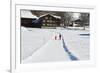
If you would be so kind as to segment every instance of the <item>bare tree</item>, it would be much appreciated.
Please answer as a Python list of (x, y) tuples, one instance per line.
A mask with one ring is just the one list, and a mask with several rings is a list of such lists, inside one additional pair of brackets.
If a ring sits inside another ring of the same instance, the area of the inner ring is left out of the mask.
[(89, 17), (90, 17), (89, 13), (81, 13), (80, 15), (80, 19), (82, 20), (81, 27), (82, 25), (84, 30), (85, 30), (85, 26), (89, 26)]
[(65, 23), (64, 25), (68, 27), (73, 17), (73, 13), (69, 12), (65, 12), (67, 13), (64, 13), (64, 17)]

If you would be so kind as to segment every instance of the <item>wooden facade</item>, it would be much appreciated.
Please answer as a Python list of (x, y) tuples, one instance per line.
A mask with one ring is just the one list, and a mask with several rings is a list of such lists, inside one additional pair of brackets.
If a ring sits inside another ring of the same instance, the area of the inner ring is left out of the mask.
[(62, 17), (58, 16), (51, 14), (47, 13), (49, 14), (45, 14), (41, 15), (38, 17), (30, 12), (29, 10), (22, 10), (21, 13), (21, 20), (20, 18), (21, 22), (21, 26), (28, 27), (36, 28), (47, 27), (57, 27), (61, 26), (61, 18)]
[(60, 26), (61, 20), (61, 18), (57, 16), (49, 14), (44, 15), (40, 16), (40, 18), (42, 21), (42, 26), (45, 27), (55, 27)]

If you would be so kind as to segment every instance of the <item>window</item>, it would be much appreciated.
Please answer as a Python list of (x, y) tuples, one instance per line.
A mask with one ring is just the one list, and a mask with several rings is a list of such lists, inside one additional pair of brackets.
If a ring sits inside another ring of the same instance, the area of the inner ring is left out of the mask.
[(50, 20), (47, 20), (47, 22), (50, 22)]
[(45, 20), (42, 21), (45, 22)]
[(45, 24), (42, 25), (45, 26)]
[(45, 19), (48, 19), (48, 17), (45, 17)]

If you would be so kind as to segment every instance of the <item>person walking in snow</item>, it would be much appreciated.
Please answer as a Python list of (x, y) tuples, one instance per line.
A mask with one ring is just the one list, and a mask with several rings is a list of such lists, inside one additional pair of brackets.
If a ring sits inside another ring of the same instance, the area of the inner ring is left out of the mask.
[(59, 40), (61, 40), (61, 34), (59, 34)]
[(55, 36), (55, 40), (57, 40), (57, 36)]

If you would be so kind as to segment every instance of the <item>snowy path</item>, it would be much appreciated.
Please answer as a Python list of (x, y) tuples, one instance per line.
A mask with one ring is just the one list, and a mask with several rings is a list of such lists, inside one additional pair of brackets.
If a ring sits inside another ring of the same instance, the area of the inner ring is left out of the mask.
[[(89, 46), (89, 40), (90, 36), (89, 35), (89, 31), (87, 30), (68, 30), (52, 29), (34, 29), (30, 28), (30, 29), (27, 30), (29, 31), (22, 31), (22, 57), (27, 57), (24, 59), (22, 59), (22, 63), (27, 63), (42, 62), (46, 62), (61, 61), (65, 61), (82, 60), (89, 60), (90, 53), (88, 52), (90, 51)], [(60, 34), (63, 36), (62, 40), (54, 40), (55, 37), (53, 36)], [(29, 38), (31, 39), (26, 39)]]
[(70, 52), (70, 51), (66, 45), (65, 40), (64, 42), (64, 38), (62, 38), (62, 42), (64, 50), (65, 50), (68, 55), (70, 59), (70, 60), (75, 61), (73, 60), (77, 60), (79, 59), (75, 56), (74, 56), (72, 52)]
[[(62, 40), (51, 40), (41, 48), (34, 53), (33, 54), (33, 55), (24, 60), (23, 59), (23, 63), (37, 62), (44, 62), (57, 61), (66, 61), (70, 60), (69, 56), (64, 49), (62, 44)], [(55, 48), (54, 49), (54, 47), (55, 47)]]

